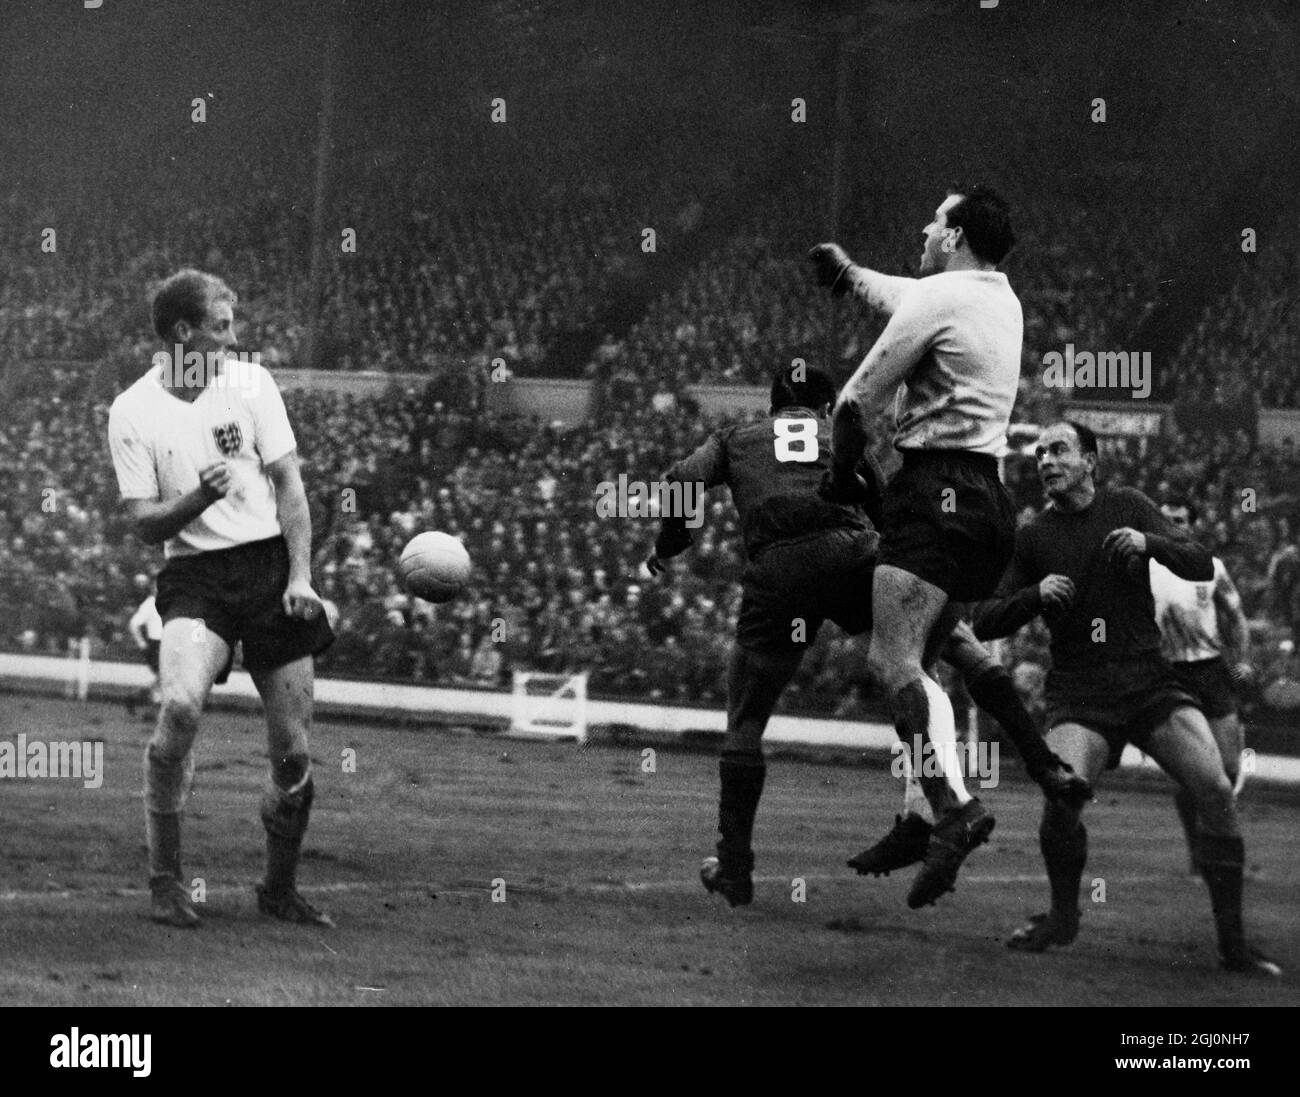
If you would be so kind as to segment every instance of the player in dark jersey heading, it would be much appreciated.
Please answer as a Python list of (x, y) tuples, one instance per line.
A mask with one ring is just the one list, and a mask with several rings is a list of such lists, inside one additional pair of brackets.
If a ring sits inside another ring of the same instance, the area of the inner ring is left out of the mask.
[[(840, 475), (856, 484), (855, 502), (829, 502), (820, 492), (830, 461), (828, 409), (835, 396), (834, 384), (817, 369), (779, 370), (773, 383), (769, 418), (720, 430), (665, 474), (664, 480), (728, 486), (739, 513), (747, 561), (743, 579), (744, 591), (728, 673), (728, 728), (719, 766), (721, 784), (718, 856), (707, 860), (701, 874), (706, 887), (735, 905), (752, 900), (752, 827), (766, 774), (760, 741), (774, 708), (826, 617), (855, 635), (871, 628), (871, 592), (878, 538), (865, 513), (878, 504), (880, 473), (867, 454), (862, 468)], [(1047, 793), (1076, 803), (1091, 797), (1091, 789), (1047, 749), (1006, 673), (962, 624), (943, 645), (942, 655), (962, 673), (976, 702), (1004, 726)], [(657, 576), (665, 571), (662, 561), (683, 552), (693, 542), (683, 517), (665, 515), (648, 567)]]
[[(1242, 920), (1243, 846), (1232, 786), (1205, 718), (1163, 658), (1149, 579), (1148, 559), (1154, 559), (1181, 578), (1206, 582), (1214, 576), (1210, 553), (1174, 527), (1147, 496), (1132, 488), (1096, 486), (1094, 478), (1099, 456), (1095, 437), (1087, 427), (1064, 421), (1044, 429), (1036, 447), (1039, 474), (1050, 504), (1018, 532), (1014, 559), (1001, 588), (1004, 596), (974, 607), (975, 630), (982, 639), (1008, 635), (1041, 613), (1050, 629), (1052, 668), (1046, 681), (1048, 743), (1090, 782), (1118, 764), (1124, 744), (1131, 742), (1153, 758), (1191, 797), (1199, 815), (1198, 860), (1210, 892), (1222, 963), (1227, 970), (1277, 975), (1281, 968), (1247, 944)], [(1011, 936), (1009, 947), (1035, 952), (1074, 941), (1079, 925), (1078, 893), (1087, 852), (1087, 835), (1079, 807), (1048, 801), (1040, 825), (1040, 843), (1051, 887), (1051, 910)]]

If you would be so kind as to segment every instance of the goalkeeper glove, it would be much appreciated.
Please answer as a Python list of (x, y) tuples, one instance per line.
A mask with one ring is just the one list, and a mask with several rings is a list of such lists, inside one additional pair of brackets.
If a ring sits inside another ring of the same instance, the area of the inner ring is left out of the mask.
[(693, 544), (693, 537), (681, 522), (663, 521), (654, 545), (654, 556), (662, 560), (669, 559), (680, 554)]
[(841, 296), (849, 291), (851, 287), (848, 273), (854, 265), (845, 252), (838, 244), (826, 243), (815, 246), (809, 253), (809, 259), (814, 267), (818, 284), (829, 288), (833, 296)]

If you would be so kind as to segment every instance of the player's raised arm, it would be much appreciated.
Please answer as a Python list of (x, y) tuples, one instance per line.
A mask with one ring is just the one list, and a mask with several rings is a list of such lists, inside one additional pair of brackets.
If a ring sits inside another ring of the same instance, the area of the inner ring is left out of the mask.
[(808, 255), (815, 269), (818, 283), (830, 289), (834, 297), (849, 294), (872, 309), (887, 316), (893, 314), (904, 296), (917, 280), (906, 277), (888, 275), (854, 263), (837, 243), (823, 243), (815, 246)]

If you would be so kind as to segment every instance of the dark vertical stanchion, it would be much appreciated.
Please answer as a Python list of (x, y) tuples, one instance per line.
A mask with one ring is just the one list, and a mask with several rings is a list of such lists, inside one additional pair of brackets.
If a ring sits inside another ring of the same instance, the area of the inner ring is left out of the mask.
[(328, 3), (323, 14), (328, 23), (325, 28), (326, 42), (322, 67), (321, 90), (313, 190), (313, 206), (310, 243), (311, 251), (308, 298), (309, 320), (304, 363), (310, 369), (318, 368), (321, 342), (320, 332), (322, 317), (326, 263), (325, 217), (332, 147), (332, 130), (334, 95), (340, 27), (342, 16), (339, 1)]
[[(832, 43), (832, 59), (835, 83), (835, 100), (832, 127), (830, 206), (827, 240), (839, 242), (842, 225), (842, 215), (844, 200), (844, 168), (847, 126), (847, 51), (845, 47), (846, 33), (852, 30), (855, 22), (851, 16), (839, 20)], [(825, 366), (834, 376), (838, 376), (840, 349), (841, 305), (838, 299), (830, 297), (828, 306), (829, 310), (824, 351)]]

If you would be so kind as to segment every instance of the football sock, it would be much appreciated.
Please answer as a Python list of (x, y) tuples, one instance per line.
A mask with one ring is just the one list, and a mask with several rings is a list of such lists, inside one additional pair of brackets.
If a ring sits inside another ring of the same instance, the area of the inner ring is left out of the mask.
[(180, 814), (173, 812), (169, 813), (146, 811), (146, 831), (149, 854), (149, 876), (151, 888), (166, 880), (182, 880)]
[(1042, 819), (1039, 830), (1040, 846), (1049, 879), (1053, 913), (1074, 915), (1079, 909), (1079, 891), (1087, 854), (1087, 831), (1082, 821), (1076, 820), (1070, 825), (1070, 819), (1049, 811)]
[[(895, 692), (890, 699), (896, 730), (910, 751), (920, 741), (922, 757), (913, 759), (913, 765), (919, 772), (920, 783), (937, 819), (950, 807), (963, 806), (972, 799), (965, 787), (957, 752), (955, 721), (951, 705), (944, 691), (929, 676), (921, 675)], [(942, 773), (932, 772), (937, 761)], [(932, 751), (934, 758), (925, 756)]]
[(1194, 864), (1198, 854), (1197, 838), (1199, 831), (1198, 815), (1193, 796), (1181, 787), (1175, 791), (1174, 801), (1186, 838), (1189, 854)]
[(1209, 890), (1221, 951), (1226, 954), (1244, 947), (1244, 932), (1242, 910), (1244, 843), (1241, 838), (1199, 833), (1197, 841), (1197, 858), (1203, 878)]
[(904, 748), (900, 751), (905, 785), (904, 790), (903, 816), (916, 815), (928, 823), (934, 824), (935, 818), (912, 764), (910, 747), (906, 744), (899, 744)]
[(994, 665), (967, 682), (967, 688), (975, 704), (994, 719), (1005, 731), (1020, 755), (1031, 778), (1057, 766), (1060, 760), (1049, 748), (1015, 688), (1011, 675), (1001, 665)]
[(180, 844), (181, 813), (193, 778), (194, 764), (192, 751), (180, 758), (165, 755), (151, 740), (144, 753), (144, 796), (146, 811), (146, 836), (149, 854), (150, 885), (169, 879), (181, 879)]
[(273, 780), (269, 783), (262, 801), (261, 815), (267, 836), (267, 865), (265, 886), (270, 893), (281, 894), (290, 891), (296, 886), (296, 873), (302, 840), (307, 828), (314, 795), (314, 786), (309, 768), (292, 792), (282, 788)]
[(752, 871), (753, 855), (751, 845), (754, 820), (764, 784), (766, 768), (761, 752), (727, 750), (722, 753), (719, 763), (720, 784), (719, 819), (720, 840), (717, 845), (718, 856), (724, 872)]
[(148, 810), (166, 813), (177, 813), (182, 810), (193, 780), (194, 762), (192, 750), (182, 757), (165, 754), (152, 740), (146, 748), (144, 755), (144, 798)]

